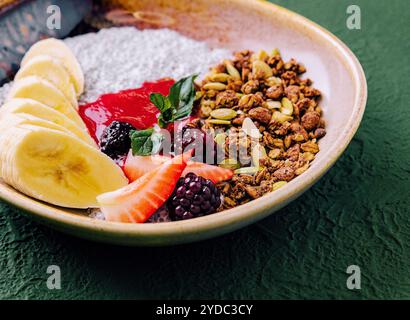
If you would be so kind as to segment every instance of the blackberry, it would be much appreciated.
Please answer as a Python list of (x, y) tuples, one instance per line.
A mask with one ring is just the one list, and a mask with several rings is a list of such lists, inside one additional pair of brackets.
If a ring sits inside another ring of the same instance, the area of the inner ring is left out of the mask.
[(121, 157), (126, 155), (131, 147), (130, 131), (135, 129), (131, 124), (124, 122), (117, 121), (113, 121), (109, 126), (105, 128), (100, 140), (100, 150), (104, 153), (110, 157), (115, 160)]
[(211, 214), (215, 212), (221, 206), (221, 194), (212, 181), (203, 178), (193, 173), (188, 173), (184, 178), (180, 178), (172, 195), (169, 199), (167, 204), (170, 214), (170, 218), (173, 220), (184, 220)]
[(177, 134), (174, 138), (174, 154), (180, 154), (187, 151), (191, 149), (195, 149), (195, 154), (192, 160), (196, 161), (210, 164), (214, 164), (218, 163), (217, 158), (218, 151), (217, 149), (217, 145), (214, 141), (214, 137), (208, 134), (201, 129), (193, 127), (191, 125), (187, 125), (182, 128), (181, 132)]

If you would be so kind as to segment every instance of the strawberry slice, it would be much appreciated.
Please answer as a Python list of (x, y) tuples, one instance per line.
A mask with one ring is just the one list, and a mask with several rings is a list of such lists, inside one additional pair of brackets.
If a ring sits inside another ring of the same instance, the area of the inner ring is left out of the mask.
[(198, 176), (211, 180), (214, 184), (231, 179), (233, 176), (233, 171), (229, 169), (222, 168), (218, 166), (211, 165), (199, 162), (189, 161), (185, 170), (183, 171), (182, 176), (184, 176), (190, 172), (194, 173)]
[(131, 150), (130, 150), (127, 157), (124, 165), (123, 170), (130, 182), (132, 182), (136, 180), (145, 174), (155, 169), (170, 159), (169, 157), (162, 156), (158, 155), (146, 156), (133, 156)]
[(102, 194), (97, 197), (98, 202), (104, 215), (106, 220), (119, 222), (142, 223), (146, 221), (156, 210), (162, 206), (172, 193), (178, 180), (186, 167), (188, 159), (193, 155), (191, 151), (167, 161), (147, 173), (128, 185), (115, 191)]
[[(133, 156), (131, 150), (127, 157), (124, 167), (124, 172), (130, 181), (134, 181), (142, 176), (148, 172), (152, 171), (163, 163), (169, 160), (169, 158), (164, 156), (157, 155), (153, 156)], [(187, 166), (182, 175), (183, 176), (190, 172), (192, 172), (199, 176), (210, 180), (215, 183), (231, 179), (233, 175), (233, 170), (225, 169), (220, 167), (193, 161), (188, 161)]]

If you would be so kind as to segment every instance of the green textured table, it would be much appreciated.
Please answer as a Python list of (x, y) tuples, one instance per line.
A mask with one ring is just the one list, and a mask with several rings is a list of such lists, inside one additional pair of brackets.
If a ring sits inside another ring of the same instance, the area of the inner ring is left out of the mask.
[[(259, 223), (223, 237), (199, 243), (168, 248), (125, 248), (93, 243), (69, 237), (40, 226), (21, 216), (16, 208), (0, 203), (0, 298), (58, 299), (155, 298), (203, 298), (258, 299), (350, 298), (354, 299), (375, 298), (410, 298), (410, 87), (410, 5), (407, 0), (291, 0), (274, 1), (302, 14), (327, 28), (347, 43), (360, 59), (366, 72), (369, 88), (369, 101), (362, 125), (348, 149), (332, 170), (314, 187), (286, 208)], [(353, 2), (361, 7), (362, 30), (349, 30), (346, 26), (346, 8)], [(361, 269), (361, 290), (349, 290), (346, 286), (346, 267), (357, 264)], [(46, 272), (48, 265), (58, 265), (61, 269), (61, 290), (49, 290), (45, 284), (48, 276)]]

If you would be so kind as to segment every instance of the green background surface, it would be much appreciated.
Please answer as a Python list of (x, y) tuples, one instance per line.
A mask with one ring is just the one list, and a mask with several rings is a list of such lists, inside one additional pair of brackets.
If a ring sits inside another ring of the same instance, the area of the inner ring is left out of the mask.
[[(93, 243), (67, 236), (38, 225), (21, 215), (18, 210), (4, 203), (0, 203), (0, 298), (49, 299), (167, 298), (264, 299), (329, 299), (410, 298), (410, 211), (410, 58), (410, 3), (406, 0), (283, 0), (275, 2), (304, 15), (328, 29), (341, 38), (358, 56), (366, 72), (369, 88), (369, 100), (362, 125), (350, 146), (331, 171), (309, 191), (284, 209), (256, 224), (228, 235), (204, 242), (165, 248), (127, 248)], [(353, 3), (358, 4), (362, 11), (362, 28), (359, 32), (346, 29), (346, 7)], [(346, 268), (350, 265), (359, 265), (362, 272), (362, 289), (353, 291), (346, 288)], [(48, 290), (46, 286), (46, 270), (49, 265), (60, 265), (62, 276), (62, 290)]]

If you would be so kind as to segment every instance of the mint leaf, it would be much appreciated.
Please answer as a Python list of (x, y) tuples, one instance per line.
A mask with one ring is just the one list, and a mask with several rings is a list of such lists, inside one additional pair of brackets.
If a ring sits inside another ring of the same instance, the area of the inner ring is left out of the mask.
[(198, 75), (195, 74), (177, 81), (170, 89), (170, 93), (168, 96), (164, 96), (158, 93), (154, 93), (150, 95), (150, 101), (159, 109), (161, 113), (159, 119), (159, 123), (161, 127), (165, 127), (167, 123), (169, 123), (186, 117), (190, 115), (192, 111), (193, 104), (195, 97), (195, 92), (194, 81)]
[(130, 133), (132, 153), (134, 155), (145, 156), (157, 153), (160, 149), (163, 137), (160, 133), (154, 132), (154, 128), (150, 128), (145, 130), (132, 130)]
[(155, 154), (159, 153), (159, 152), (161, 148), (162, 142), (164, 138), (164, 137), (161, 133), (155, 132), (154, 132), (151, 137), (151, 140), (153, 144), (152, 151), (151, 149), (151, 154)]
[(150, 101), (159, 109), (161, 113), (160, 115), (160, 119), (165, 122), (169, 122), (172, 121), (173, 117), (173, 108), (171, 102), (168, 97), (164, 96), (158, 93), (154, 93), (150, 95)]
[(195, 98), (195, 92), (194, 81), (199, 75), (195, 74), (188, 77), (182, 79), (177, 82), (171, 87), (169, 96), (168, 97), (174, 109), (174, 121), (188, 116), (191, 114), (194, 100)]

